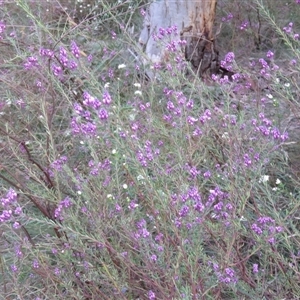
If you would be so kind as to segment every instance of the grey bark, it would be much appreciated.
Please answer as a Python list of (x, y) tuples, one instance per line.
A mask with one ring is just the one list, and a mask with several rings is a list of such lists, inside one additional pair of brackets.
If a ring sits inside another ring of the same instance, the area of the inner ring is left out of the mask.
[(185, 56), (186, 60), (191, 62), (192, 68), (201, 75), (215, 73), (217, 72), (219, 67), (218, 60), (218, 54), (214, 47), (213, 24), (215, 17), (215, 12), (217, 0), (156, 0), (150, 4), (144, 20), (144, 26), (140, 34), (139, 43), (145, 47), (145, 53), (151, 62), (164, 62), (166, 58), (166, 52), (162, 44), (152, 36), (157, 33), (159, 28), (167, 28), (176, 24), (180, 38), (187, 41), (185, 52)]

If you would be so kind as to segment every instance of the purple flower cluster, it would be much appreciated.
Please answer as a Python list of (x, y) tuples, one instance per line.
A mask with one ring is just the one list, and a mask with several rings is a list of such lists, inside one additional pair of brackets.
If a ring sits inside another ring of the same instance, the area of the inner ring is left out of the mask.
[(273, 126), (272, 125), (272, 121), (265, 117), (266, 116), (262, 113), (259, 114), (259, 119), (254, 119), (253, 118), (251, 122), (254, 128), (255, 132), (260, 132), (262, 136), (270, 137), (274, 139), (274, 140), (278, 140), (282, 142), (286, 141), (288, 138), (288, 133), (286, 132), (280, 132), (280, 131), (277, 127)]
[(75, 41), (72, 41), (70, 46), (71, 52), (75, 58), (79, 59), (80, 55), (80, 51), (78, 46), (77, 45)]
[(25, 64), (24, 62), (24, 66), (25, 70), (30, 70), (39, 66), (38, 59), (37, 57), (31, 56), (27, 58)]
[(198, 170), (197, 169), (195, 166), (191, 166), (188, 164), (185, 165), (185, 166), (187, 170), (191, 177), (191, 179), (195, 179), (197, 176), (201, 174), (202, 173)]
[[(187, 112), (192, 111), (194, 106), (194, 101), (191, 99), (188, 100), (181, 91), (179, 92), (174, 91), (164, 87), (164, 93), (167, 99), (166, 108), (168, 113), (163, 116), (164, 120), (171, 124), (173, 128), (174, 127), (178, 126), (178, 118), (182, 116), (184, 111)], [(198, 136), (202, 134), (202, 132), (198, 125), (202, 125), (207, 121), (211, 119), (211, 112), (207, 109), (202, 115), (198, 116), (194, 116), (190, 114), (186, 115), (185, 122), (179, 119), (181, 127), (182, 126), (187, 123), (188, 124), (195, 127), (193, 132), (193, 136)]]
[(55, 170), (57, 171), (61, 171), (63, 167), (63, 165), (65, 165), (68, 159), (66, 156), (61, 156), (60, 158), (51, 163), (50, 167)]
[(226, 69), (230, 71), (233, 69), (232, 63), (234, 62), (235, 56), (233, 52), (230, 52), (225, 55), (225, 59), (223, 60), (221, 60), (221, 66)]
[[(59, 49), (59, 52), (57, 60), (58, 62), (54, 61), (55, 56), (55, 51), (50, 49), (44, 48), (40, 48), (39, 53), (39, 57), (50, 59), (51, 63), (51, 68), (53, 75), (61, 80), (63, 79), (64, 71), (66, 69), (73, 70), (77, 69), (78, 65), (74, 59), (70, 58), (68, 52), (62, 45)], [(24, 65), (24, 69), (29, 70), (35, 68), (40, 67), (39, 60), (37, 56), (31, 56), (26, 59)], [(80, 56), (80, 51), (76, 43), (72, 40), (70, 47), (71, 52), (73, 56), (78, 60)]]
[(141, 220), (137, 222), (136, 226), (138, 230), (134, 233), (134, 237), (137, 239), (144, 238), (148, 238), (150, 236), (150, 232), (147, 229), (147, 224), (145, 220), (143, 219), (141, 219)]
[(98, 162), (92, 161), (94, 160), (89, 161), (88, 165), (90, 169), (90, 175), (95, 176), (97, 176), (98, 175), (100, 170), (107, 171), (109, 172), (111, 168), (111, 163), (109, 159), (105, 159), (102, 163), (100, 162), (96, 163)]
[(232, 13), (229, 13), (226, 17), (222, 17), (222, 22), (230, 22), (233, 18), (234, 17)]
[[(290, 36), (295, 40), (299, 40), (299, 34), (294, 32), (293, 27), (294, 24), (291, 21), (286, 28), (285, 26), (283, 29), (283, 30), (286, 34)], [(299, 3), (298, 1), (297, 3)]]
[(98, 116), (98, 120), (102, 121), (106, 121), (109, 117), (109, 113), (107, 109), (102, 106), (104, 105), (108, 106), (112, 103), (112, 99), (108, 91), (104, 91), (103, 96), (102, 102), (98, 99), (92, 96), (86, 91), (83, 94), (83, 100), (84, 108), (81, 104), (77, 103), (74, 104), (74, 110), (76, 114), (71, 120), (71, 124), (72, 130), (74, 134), (81, 134), (90, 136), (94, 136), (97, 131), (97, 125), (96, 118), (94, 118), (91, 112), (92, 110)]
[(178, 29), (176, 25), (174, 25), (167, 28), (159, 28), (157, 34), (153, 34), (152, 36), (155, 41), (163, 39), (164, 37), (174, 35), (174, 36), (178, 35)]
[(151, 289), (148, 293), (148, 299), (151, 300), (155, 300), (156, 298), (155, 294)]
[(258, 218), (256, 222), (252, 224), (251, 228), (256, 235), (266, 237), (268, 242), (273, 245), (275, 244), (275, 235), (283, 231), (283, 228), (280, 226), (276, 226), (275, 224), (275, 220), (270, 217), (266, 216)]
[(217, 186), (213, 189), (209, 190), (209, 193), (208, 198), (206, 204), (207, 207), (210, 207), (214, 202), (219, 201), (217, 202), (222, 202), (226, 199), (228, 198), (228, 194), (224, 192)]
[(144, 148), (140, 149), (136, 152), (136, 156), (138, 160), (143, 167), (145, 167), (149, 164), (148, 163), (153, 161), (155, 157), (157, 157), (160, 153), (160, 149), (158, 148), (153, 149), (152, 144), (148, 139), (145, 143)]
[(56, 209), (55, 208), (54, 215), (55, 219), (60, 220), (58, 221), (63, 221), (64, 219), (62, 214), (65, 207), (66, 208), (70, 208), (68, 207), (72, 206), (72, 202), (70, 198), (68, 197), (65, 198), (65, 199), (60, 202)]
[(189, 229), (193, 228), (193, 224), (195, 224), (200, 220), (198, 216), (200, 212), (200, 215), (204, 211), (205, 207), (203, 203), (202, 204), (202, 199), (200, 194), (198, 188), (192, 185), (187, 191), (180, 194), (181, 195), (173, 194), (171, 197), (171, 207), (178, 207), (177, 215), (174, 219), (174, 223), (177, 228), (179, 228), (184, 225)]
[(6, 26), (4, 22), (2, 21), (0, 21), (0, 39), (3, 39), (2, 33), (3, 34), (6, 28)]
[(217, 277), (219, 281), (225, 284), (236, 284), (238, 280), (238, 278), (235, 272), (232, 268), (228, 267), (222, 270), (221, 270), (220, 266), (217, 263), (210, 261), (209, 260), (208, 265), (213, 268), (212, 269)]
[(244, 30), (248, 28), (249, 24), (249, 22), (247, 21), (243, 21), (241, 25), (240, 26), (240, 30)]
[[(22, 213), (22, 209), (21, 207), (17, 205), (17, 194), (11, 187), (6, 194), (6, 196), (1, 198), (1, 200), (0, 201), (3, 208), (3, 209), (0, 215), (0, 222), (12, 221), (11, 220), (13, 216), (18, 216)], [(19, 224), (15, 223), (15, 227), (18, 227), (18, 225)]]

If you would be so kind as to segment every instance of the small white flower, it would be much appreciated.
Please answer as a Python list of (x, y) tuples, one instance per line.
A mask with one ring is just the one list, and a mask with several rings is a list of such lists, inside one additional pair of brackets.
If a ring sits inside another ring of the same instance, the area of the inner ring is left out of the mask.
[(123, 189), (125, 189), (125, 191), (128, 187), (128, 185), (127, 184), (123, 184)]
[(275, 187), (271, 189), (274, 191), (277, 191), (278, 189), (279, 188)]
[(118, 64), (118, 69), (122, 69), (127, 67), (126, 66), (125, 64), (120, 64), (119, 66)]
[(109, 88), (110, 83), (108, 81), (106, 84), (105, 82), (104, 88)]
[(77, 191), (77, 194), (80, 195), (82, 194), (82, 191), (78, 190), (80, 191)]
[(107, 194), (107, 198), (109, 199), (113, 198), (111, 199), (114, 199), (114, 196), (111, 194)]
[(268, 99), (273, 99), (273, 95), (271, 94), (266, 94), (266, 97), (270, 98)]
[(134, 94), (136, 95), (140, 95), (141, 97), (142, 93), (142, 92), (138, 90), (137, 91), (136, 90)]
[(285, 83), (285, 85), (284, 83), (285, 87), (290, 87), (290, 83)]
[(264, 175), (260, 177), (262, 178), (259, 179), (259, 183), (265, 183), (269, 181), (269, 177), (271, 176), (268, 175)]
[(141, 84), (139, 83), (134, 83), (133, 85), (138, 88), (142, 87), (141, 86)]
[(114, 150), (113, 148), (112, 153), (114, 156), (117, 152), (117, 150), (115, 149)]
[(229, 137), (229, 136), (228, 132), (224, 132), (222, 136), (223, 139), (228, 139)]
[(132, 121), (134, 121), (136, 116), (135, 114), (130, 114), (129, 116), (129, 120)]
[(279, 185), (281, 182), (281, 180), (277, 178), (276, 181), (276, 185)]
[(84, 143), (84, 141), (80, 141), (80, 144), (83, 145)]
[(142, 175), (138, 175), (137, 178), (138, 181), (144, 180), (144, 177)]

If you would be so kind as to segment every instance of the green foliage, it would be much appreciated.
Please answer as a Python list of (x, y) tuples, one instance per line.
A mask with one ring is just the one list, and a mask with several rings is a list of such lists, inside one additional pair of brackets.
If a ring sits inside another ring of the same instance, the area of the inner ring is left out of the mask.
[[(181, 52), (169, 53), (169, 64), (163, 65), (142, 64), (143, 54), (137, 45), (138, 31), (131, 26), (142, 23), (139, 10), (144, 7), (143, 1), (93, 1), (77, 2), (75, 9), (68, 1), (54, 2), (49, 6), (40, 2), (19, 0), (2, 7), (6, 21), (0, 23), (3, 49), (3, 70), (0, 85), (1, 96), (0, 107), (0, 184), (1, 188), (0, 229), (0, 293), (7, 299), (293, 299), (299, 299), (299, 214), (300, 208), (298, 151), (299, 147), (299, 42), (295, 37), (297, 25), (283, 24), (278, 10), (267, 1), (248, 3), (220, 1), (222, 11), (234, 14), (231, 23), (225, 22), (217, 39), (230, 39), (228, 49), (242, 53), (241, 42), (256, 36), (255, 26), (238, 31), (239, 22), (259, 17), (266, 39), (262, 38), (256, 53), (262, 59), (237, 59), (231, 52), (224, 58), (234, 72), (233, 80), (215, 75), (210, 82), (205, 83), (193, 75)], [(288, 0), (284, 9), (285, 15), (296, 18), (298, 5)], [(268, 39), (279, 39), (284, 42), (272, 44)], [(150, 69), (155, 76), (150, 80), (146, 75)], [(175, 37), (170, 35), (164, 42), (169, 43)], [(239, 3), (240, 16), (234, 10)], [(277, 52), (281, 62), (277, 67)]]

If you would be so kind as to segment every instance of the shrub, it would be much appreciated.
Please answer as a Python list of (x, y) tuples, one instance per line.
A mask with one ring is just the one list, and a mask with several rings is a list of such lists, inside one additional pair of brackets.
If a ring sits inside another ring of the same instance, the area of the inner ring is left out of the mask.
[[(47, 23), (30, 1), (17, 1), (25, 19), (20, 20), (7, 9), (7, 19), (0, 24), (1, 42), (6, 51), (1, 83), (1, 204), (0, 223), (3, 242), (1, 252), (3, 295), (9, 299), (286, 299), (299, 299), (299, 184), (295, 167), (289, 165), (288, 146), (297, 144), (293, 120), (299, 113), (299, 88), (294, 74), (298, 69), (299, 53), (294, 31), (278, 27), (263, 4), (257, 1), (261, 14), (286, 45), (291, 63), (288, 67), (276, 65), (276, 56), (271, 49), (242, 68), (232, 52), (226, 54), (221, 64), (233, 72), (232, 78), (214, 75), (209, 85), (192, 75), (179, 47), (171, 47), (176, 43), (181, 43), (173, 30), (162, 40), (169, 52), (169, 64), (152, 64), (153, 80), (144, 78), (144, 66), (134, 54), (142, 55), (134, 44), (128, 31), (130, 20), (120, 30), (120, 34), (109, 31), (111, 38), (95, 44), (92, 37), (81, 38), (91, 27), (86, 21), (74, 27), (60, 26), (63, 20)], [(120, 26), (120, 15), (104, 5), (111, 21)], [(17, 24), (27, 24), (25, 35)], [(128, 45), (130, 54), (123, 50)]]

